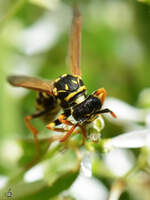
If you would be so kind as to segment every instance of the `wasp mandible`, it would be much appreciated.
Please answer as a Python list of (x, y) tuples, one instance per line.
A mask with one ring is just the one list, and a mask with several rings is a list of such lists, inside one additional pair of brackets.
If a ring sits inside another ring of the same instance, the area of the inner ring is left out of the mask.
[[(84, 138), (86, 138), (86, 131), (84, 127), (84, 123), (88, 123), (93, 121), (99, 114), (106, 113), (110, 113), (115, 119), (116, 115), (109, 108), (102, 109), (102, 106), (106, 97), (106, 92), (104, 88), (101, 88), (89, 95), (87, 95), (86, 87), (83, 82), (81, 76), (80, 58), (81, 32), (81, 16), (78, 8), (75, 6), (73, 10), (73, 17), (72, 21), (70, 37), (69, 42), (69, 57), (71, 70), (71, 74), (64, 74), (55, 80), (53, 81), (46, 80), (42, 80), (37, 78), (25, 76), (9, 76), (8, 81), (12, 86), (22, 87), (37, 91), (36, 104), (36, 113), (32, 114), (25, 117), (25, 121), (27, 126), (33, 134), (36, 145), (38, 142), (37, 136), (38, 132), (32, 125), (30, 122), (32, 119), (39, 118), (43, 119), (47, 123), (46, 127), (51, 130), (66, 133), (61, 137), (60, 142), (64, 142), (69, 137), (76, 127), (80, 127), (82, 133)], [(63, 124), (71, 126), (70, 130), (66, 130), (57, 126)], [(56, 120), (56, 116), (60, 110), (62, 108), (63, 112)], [(72, 123), (68, 118), (72, 116), (76, 123)]]

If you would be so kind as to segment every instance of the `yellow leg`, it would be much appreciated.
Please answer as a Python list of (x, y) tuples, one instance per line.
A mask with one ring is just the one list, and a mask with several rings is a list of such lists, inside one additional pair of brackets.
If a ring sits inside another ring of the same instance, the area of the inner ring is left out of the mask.
[(60, 132), (65, 132), (66, 130), (62, 128), (55, 128), (56, 125), (55, 122), (52, 122), (47, 125), (46, 126), (47, 128), (53, 131)]

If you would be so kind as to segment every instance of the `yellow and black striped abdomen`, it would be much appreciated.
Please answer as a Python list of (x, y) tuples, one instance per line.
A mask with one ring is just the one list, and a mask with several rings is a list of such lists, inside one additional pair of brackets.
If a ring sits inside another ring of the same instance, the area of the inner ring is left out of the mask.
[(49, 122), (54, 120), (56, 117), (56, 116), (59, 112), (61, 108), (57, 102), (56, 98), (52, 95), (50, 95), (44, 92), (39, 92), (37, 93), (36, 102), (36, 109), (37, 111), (41, 111), (45, 110), (44, 114), (40, 117), (42, 121), (47, 122), (45, 123), (49, 123)]
[(86, 88), (83, 82), (79, 76), (73, 75), (65, 74), (55, 80), (54, 85), (53, 93), (57, 99), (58, 103), (60, 104), (62, 108), (66, 109), (71, 107), (72, 106), (76, 104), (76, 99), (81, 95), (86, 96)]

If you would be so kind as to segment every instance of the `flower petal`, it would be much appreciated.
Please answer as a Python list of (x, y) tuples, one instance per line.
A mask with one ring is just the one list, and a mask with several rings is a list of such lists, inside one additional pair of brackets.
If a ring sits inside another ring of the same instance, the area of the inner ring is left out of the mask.
[[(145, 118), (147, 114), (147, 110), (145, 109), (139, 109), (128, 104), (120, 100), (113, 98), (107, 98), (105, 102), (104, 107), (108, 107), (109, 108), (117, 115), (117, 119), (112, 120), (117, 123), (121, 121), (138, 122), (144, 122), (145, 120)], [(109, 116), (108, 114), (106, 117)]]
[(107, 141), (105, 146), (108, 146), (120, 148), (138, 148), (146, 146), (150, 146), (150, 129), (146, 129), (142, 130), (139, 130), (126, 133), (120, 135), (113, 138)]

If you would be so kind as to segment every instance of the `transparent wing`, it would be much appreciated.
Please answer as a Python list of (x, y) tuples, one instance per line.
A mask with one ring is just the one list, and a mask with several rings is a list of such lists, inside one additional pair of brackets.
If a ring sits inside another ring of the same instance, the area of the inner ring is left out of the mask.
[(10, 84), (17, 87), (22, 87), (27, 88), (33, 90), (45, 92), (52, 93), (53, 87), (53, 82), (48, 80), (44, 80), (32, 77), (26, 76), (14, 75), (12, 76), (8, 76), (8, 79), (7, 79)]
[(81, 16), (78, 8), (75, 5), (73, 12), (73, 17), (72, 21), (70, 37), (69, 46), (69, 56), (71, 69), (71, 73), (74, 75), (78, 75), (81, 76), (80, 60), (80, 56), (81, 40)]

